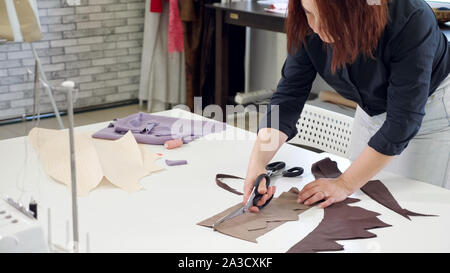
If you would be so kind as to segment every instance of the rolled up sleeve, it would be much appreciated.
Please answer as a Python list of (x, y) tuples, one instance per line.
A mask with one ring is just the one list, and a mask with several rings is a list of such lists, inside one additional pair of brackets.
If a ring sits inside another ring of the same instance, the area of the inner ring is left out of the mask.
[(287, 135), (289, 140), (293, 138), (297, 133), (297, 129), (296, 125), (312, 87), (312, 85), (317, 73), (303, 45), (294, 54), (288, 56), (282, 68), (282, 76), (277, 86), (277, 90), (272, 97), (266, 113), (261, 120), (258, 127), (258, 131), (263, 128), (274, 128), (279, 130)]
[(419, 10), (412, 15), (402, 32), (392, 41), (391, 48), (393, 53), (390, 63), (390, 75), (389, 84), (387, 92), (387, 111), (386, 119), (383, 125), (372, 137), (369, 141), (368, 145), (377, 151), (383, 154), (392, 156), (401, 154), (403, 150), (407, 147), (410, 140), (415, 137), (421, 126), (422, 121), (425, 114), (424, 108), (429, 95), (430, 85), (434, 55), (436, 51), (439, 39), (436, 37), (440, 32), (433, 29), (438, 26), (430, 20), (432, 12), (427, 10)]

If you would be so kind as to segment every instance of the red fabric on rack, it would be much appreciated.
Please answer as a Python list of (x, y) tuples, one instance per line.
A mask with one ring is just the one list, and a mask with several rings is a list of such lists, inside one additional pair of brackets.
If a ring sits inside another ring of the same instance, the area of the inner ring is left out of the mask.
[(150, 12), (162, 13), (162, 0), (150, 0)]
[[(169, 2), (169, 11), (168, 34), (168, 49), (169, 53), (178, 52), (184, 52), (184, 39), (182, 23), (180, 17), (178, 4), (178, 0), (165, 0)], [(163, 0), (150, 0), (150, 12), (162, 13), (163, 4)]]
[(184, 52), (184, 40), (182, 23), (180, 17), (178, 4), (178, 0), (169, 0), (170, 7), (169, 8), (169, 16), (168, 43), (168, 47), (169, 53), (178, 52)]

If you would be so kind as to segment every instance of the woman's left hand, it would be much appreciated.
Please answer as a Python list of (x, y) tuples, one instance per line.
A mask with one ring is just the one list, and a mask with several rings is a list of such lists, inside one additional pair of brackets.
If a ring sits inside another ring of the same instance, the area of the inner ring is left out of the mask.
[(298, 202), (307, 205), (311, 205), (319, 201), (326, 200), (318, 205), (321, 208), (325, 208), (336, 202), (340, 202), (344, 200), (354, 192), (345, 184), (349, 184), (340, 177), (335, 179), (325, 178), (318, 179), (306, 185), (299, 193)]

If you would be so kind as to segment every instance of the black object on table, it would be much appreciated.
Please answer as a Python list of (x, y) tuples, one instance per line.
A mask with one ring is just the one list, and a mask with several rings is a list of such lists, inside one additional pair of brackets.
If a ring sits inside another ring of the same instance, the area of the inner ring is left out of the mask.
[(285, 15), (267, 12), (263, 9), (269, 7), (269, 5), (258, 4), (257, 1), (239, 1), (241, 2), (223, 3), (216, 3), (205, 6), (216, 10), (216, 52), (215, 89), (215, 104), (220, 105), (224, 111), (228, 100), (230, 80), (229, 75), (229, 33), (230, 25), (255, 28), (277, 32), (285, 33)]

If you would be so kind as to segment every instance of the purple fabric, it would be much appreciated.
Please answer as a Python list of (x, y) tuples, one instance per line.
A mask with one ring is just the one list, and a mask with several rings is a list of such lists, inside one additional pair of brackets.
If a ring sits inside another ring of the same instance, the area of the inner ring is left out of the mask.
[(133, 132), (134, 133), (149, 133), (156, 124), (153, 122), (148, 121), (143, 119), (143, 113), (139, 113), (137, 114), (139, 115), (134, 118), (130, 119), (123, 119), (119, 121), (115, 118), (116, 123), (109, 124), (115, 129), (113, 130), (117, 133), (125, 133), (129, 131)]
[(209, 121), (193, 120), (148, 114), (140, 112), (121, 119), (116, 119), (110, 123), (108, 127), (101, 130), (93, 134), (92, 137), (104, 139), (115, 140), (120, 138), (130, 130), (138, 143), (159, 145), (163, 145), (166, 141), (176, 139), (182, 139), (185, 144), (208, 134), (220, 132), (226, 129), (226, 124), (221, 122), (213, 121)]
[(187, 160), (165, 160), (166, 164), (169, 166), (185, 165), (187, 164)]

